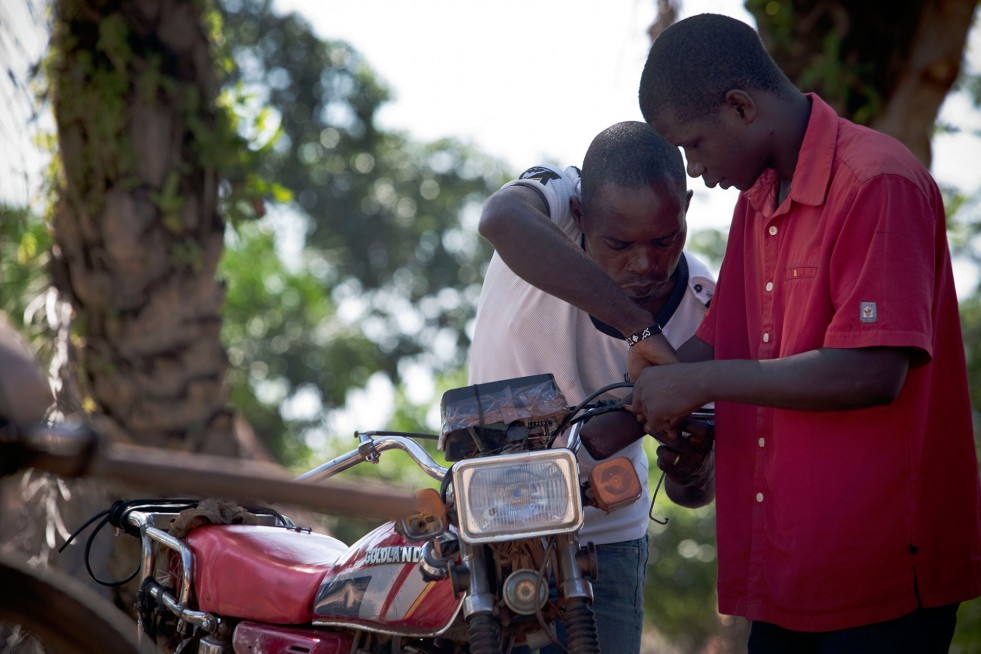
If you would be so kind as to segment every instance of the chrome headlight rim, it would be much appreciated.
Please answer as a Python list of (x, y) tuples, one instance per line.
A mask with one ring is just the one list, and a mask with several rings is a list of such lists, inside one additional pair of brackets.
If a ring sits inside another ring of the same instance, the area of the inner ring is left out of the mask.
[[(472, 544), (502, 542), (576, 532), (582, 527), (584, 517), (579, 485), (578, 463), (574, 453), (567, 449), (560, 448), (469, 459), (455, 463), (452, 469), (453, 488), (458, 519), (457, 531), (462, 541)], [(528, 523), (525, 528), (511, 524), (507, 529), (497, 528), (483, 528), (478, 525), (472, 508), (476, 499), (469, 486), (477, 476), (488, 471), (505, 470), (513, 476), (520, 476), (523, 472), (548, 463), (555, 465), (558, 473), (550, 479), (553, 483), (560, 480), (564, 505), (562, 518)]]

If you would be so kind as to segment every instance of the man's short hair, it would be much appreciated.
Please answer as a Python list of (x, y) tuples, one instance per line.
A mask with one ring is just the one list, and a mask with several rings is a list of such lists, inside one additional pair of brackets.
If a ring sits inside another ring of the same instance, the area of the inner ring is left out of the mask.
[(716, 14), (700, 14), (682, 20), (670, 26), (657, 37), (651, 47), (641, 78), (639, 97), (642, 114), (649, 124), (657, 114), (669, 107), (676, 120), (686, 121), (714, 113), (725, 103), (725, 94), (732, 89), (757, 90), (779, 93), (793, 86), (766, 50), (755, 30), (745, 23), (730, 17)]
[(679, 149), (669, 143), (646, 124), (638, 121), (625, 121), (611, 126), (594, 137), (584, 157), (581, 175), (581, 194), (582, 204), (587, 210), (601, 188), (608, 183), (627, 188), (638, 188), (649, 184), (654, 181), (665, 179), (672, 181), (678, 186), (681, 196), (686, 192), (686, 179), (684, 166)]

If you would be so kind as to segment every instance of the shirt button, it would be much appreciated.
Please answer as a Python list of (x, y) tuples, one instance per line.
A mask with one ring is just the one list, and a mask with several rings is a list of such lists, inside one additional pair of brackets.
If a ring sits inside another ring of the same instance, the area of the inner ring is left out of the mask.
[(765, 439), (764, 437), (760, 437), (758, 440), (758, 443), (759, 447), (763, 448), (765, 445)]
[(774, 286), (772, 282), (767, 282), (766, 286), (765, 287), (766, 291), (769, 292), (773, 290), (773, 286)]
[(763, 494), (761, 493), (757, 493), (756, 496), (756, 500), (758, 503), (762, 503), (764, 498)]
[(762, 339), (764, 343), (768, 343), (769, 341), (769, 333), (765, 332), (766, 333), (763, 333)]
[(772, 237), (772, 235), (776, 235), (778, 230), (776, 226), (770, 226), (768, 230), (768, 232)]

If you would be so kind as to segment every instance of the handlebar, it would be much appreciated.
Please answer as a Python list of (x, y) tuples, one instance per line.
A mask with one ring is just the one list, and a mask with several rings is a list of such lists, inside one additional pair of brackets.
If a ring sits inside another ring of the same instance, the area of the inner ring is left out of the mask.
[(360, 442), (359, 448), (325, 463), (312, 470), (297, 477), (301, 481), (315, 481), (330, 477), (365, 461), (375, 463), (381, 452), (394, 449), (398, 449), (407, 453), (426, 474), (437, 481), (442, 482), (448, 472), (448, 468), (440, 465), (417, 443), (407, 436), (397, 435), (391, 432), (369, 432), (357, 432)]

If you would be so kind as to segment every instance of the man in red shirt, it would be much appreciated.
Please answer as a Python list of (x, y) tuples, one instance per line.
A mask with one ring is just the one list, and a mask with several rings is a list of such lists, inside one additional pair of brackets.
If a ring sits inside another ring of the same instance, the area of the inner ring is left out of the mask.
[(649, 368), (633, 351), (634, 410), (649, 431), (670, 445), (679, 418), (708, 402), (716, 401), (716, 485), (720, 611), (752, 620), (749, 653), (947, 653), (960, 602), (981, 595), (981, 499), (962, 342), (941, 194), (926, 169), (896, 140), (838, 117), (818, 96), (798, 91), (769, 57), (753, 28), (728, 17), (705, 14), (680, 21), (660, 35), (651, 48), (639, 89), (644, 118), (670, 142), (684, 149), (690, 176), (740, 190), (716, 292), (700, 330), (675, 354), (667, 345)]

